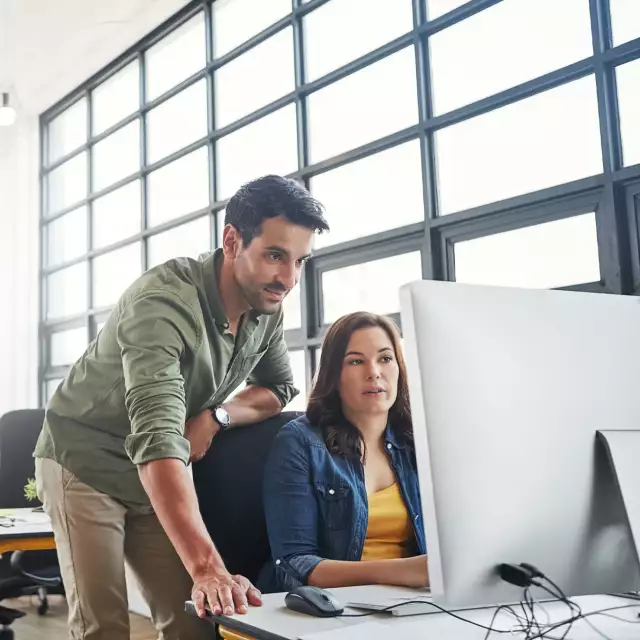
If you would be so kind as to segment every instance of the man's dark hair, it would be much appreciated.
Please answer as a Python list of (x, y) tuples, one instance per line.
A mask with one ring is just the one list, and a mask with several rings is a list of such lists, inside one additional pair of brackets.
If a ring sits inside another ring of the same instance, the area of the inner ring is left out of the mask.
[(229, 200), (226, 207), (225, 225), (231, 224), (239, 231), (245, 248), (253, 239), (261, 233), (262, 224), (265, 219), (281, 216), (293, 223), (321, 233), (330, 229), (324, 215), (324, 208), (320, 202), (314, 198), (304, 186), (292, 179), (276, 175), (267, 175), (244, 184)]

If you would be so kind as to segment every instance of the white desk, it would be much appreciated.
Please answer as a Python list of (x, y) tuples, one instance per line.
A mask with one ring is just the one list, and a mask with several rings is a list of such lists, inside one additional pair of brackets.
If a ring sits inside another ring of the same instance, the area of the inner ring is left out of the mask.
[(0, 509), (0, 523), (11, 526), (0, 526), (0, 554), (9, 551), (55, 549), (55, 545), (51, 523), (47, 515), (42, 512), (35, 512), (28, 508), (21, 509)]
[[(484, 640), (487, 631), (456, 619), (447, 614), (441, 613), (399, 617), (388, 614), (379, 614), (358, 618), (317, 618), (291, 611), (284, 604), (285, 593), (263, 595), (263, 607), (250, 607), (248, 614), (229, 616), (210, 616), (210, 621), (261, 640), (388, 640), (392, 638), (416, 638), (468, 640)], [(581, 597), (572, 599), (582, 607), (583, 613), (611, 607), (628, 606), (633, 607), (610, 612), (615, 615), (638, 624), (631, 624), (603, 616), (592, 616), (587, 619), (606, 635), (617, 640), (637, 640), (640, 636), (640, 602), (606, 595)], [(573, 625), (570, 636), (572, 640), (602, 640), (602, 636), (595, 631), (584, 619)], [(495, 608), (456, 611), (457, 615), (489, 627)], [(558, 602), (542, 604), (553, 623), (570, 618), (567, 606)], [(506, 613), (500, 613), (492, 626), (497, 629), (511, 629), (516, 623), (513, 617)], [(342, 603), (351, 600), (357, 587), (330, 589)], [(524, 637), (520, 635), (491, 634), (490, 638), (507, 637)], [(536, 614), (540, 622), (546, 622), (545, 613), (537, 610)], [(550, 633), (556, 637), (562, 636), (565, 629), (561, 628), (559, 633)], [(345, 613), (359, 613), (355, 610), (345, 609)]]

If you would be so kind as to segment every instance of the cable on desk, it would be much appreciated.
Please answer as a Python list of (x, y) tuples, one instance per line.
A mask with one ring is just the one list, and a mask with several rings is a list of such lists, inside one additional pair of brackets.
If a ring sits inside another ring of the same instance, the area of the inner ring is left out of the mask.
[[(532, 626), (528, 627), (525, 640), (536, 640), (540, 638), (551, 638), (550, 633), (565, 626), (567, 627), (559, 640), (564, 640), (567, 636), (575, 622), (583, 620), (597, 633), (607, 640), (613, 640), (597, 628), (588, 618), (598, 615), (603, 615), (627, 622), (636, 623), (636, 621), (622, 619), (607, 613), (611, 611), (636, 607), (639, 605), (626, 605), (608, 608), (584, 614), (578, 604), (568, 599), (560, 587), (541, 571), (531, 564), (524, 563), (518, 565), (508, 564), (499, 565), (497, 569), (500, 576), (504, 581), (524, 588), (525, 600), (528, 601), (527, 593), (530, 586), (536, 586), (551, 595), (555, 601), (563, 602), (571, 610), (571, 617), (558, 623), (546, 625), (545, 630), (539, 628), (537, 633), (531, 635)], [(617, 596), (640, 600), (640, 595), (633, 592), (628, 592), (624, 594), (611, 594)], [(551, 588), (539, 581), (544, 580)], [(532, 614), (535, 615), (532, 608)]]
[(469, 620), (450, 611), (433, 602), (426, 600), (408, 600), (380, 609), (357, 614), (341, 614), (335, 617), (363, 617), (391, 611), (405, 606), (417, 604), (428, 605), (433, 607), (441, 612), (449, 615), (461, 621), (491, 632), (500, 633), (512, 633), (512, 628), (506, 630), (494, 629), (485, 625)]
[[(570, 600), (558, 585), (541, 571), (532, 565), (525, 563), (517, 565), (503, 563), (497, 569), (500, 576), (505, 582), (524, 588), (520, 606), (524, 615), (519, 615), (511, 605), (501, 605), (496, 608), (488, 626), (471, 620), (446, 609), (432, 601), (422, 599), (410, 600), (399, 603), (377, 610), (354, 614), (342, 614), (336, 617), (364, 617), (392, 611), (399, 608), (415, 604), (428, 605), (460, 621), (488, 631), (484, 639), (489, 640), (492, 633), (505, 634), (524, 634), (524, 640), (565, 640), (576, 622), (583, 620), (597, 633), (606, 640), (613, 640), (597, 628), (588, 618), (600, 615), (612, 618), (626, 623), (639, 624), (640, 620), (629, 620), (615, 616), (609, 612), (640, 607), (640, 604), (613, 606), (584, 614), (579, 604)], [(551, 624), (549, 615), (541, 604), (536, 601), (531, 592), (531, 587), (537, 587), (552, 597), (551, 602), (560, 602), (566, 605), (570, 611), (569, 618)], [(518, 623), (508, 629), (494, 628), (496, 618), (502, 611), (512, 615)], [(610, 594), (619, 597), (625, 597), (640, 601), (640, 594), (632, 592), (621, 594)], [(544, 611), (547, 618), (547, 623), (540, 622), (536, 616), (536, 606)], [(551, 635), (554, 631), (567, 627), (560, 637)]]

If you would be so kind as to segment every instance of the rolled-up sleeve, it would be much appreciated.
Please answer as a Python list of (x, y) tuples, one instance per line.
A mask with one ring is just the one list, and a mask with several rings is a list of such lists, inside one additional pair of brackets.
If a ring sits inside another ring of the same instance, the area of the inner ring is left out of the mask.
[(131, 301), (122, 311), (117, 328), (117, 339), (120, 346), (125, 388), (125, 402), (131, 426), (131, 433), (125, 440), (125, 451), (136, 466), (162, 458), (177, 458), (188, 464), (191, 446), (184, 435), (186, 412), (184, 381), (181, 371), (181, 361), (187, 350), (194, 350), (200, 337), (192, 308), (176, 294), (162, 290), (147, 291)]
[(307, 583), (309, 574), (324, 559), (320, 556), (317, 500), (311, 480), (308, 448), (295, 423), (290, 423), (281, 429), (272, 446), (265, 469), (263, 490), (267, 528), (276, 576), (280, 588), (288, 589)]
[(299, 394), (299, 390), (295, 387), (288, 350), (284, 337), (282, 315), (281, 313), (278, 322), (265, 353), (247, 379), (247, 384), (266, 388), (274, 393), (283, 408)]

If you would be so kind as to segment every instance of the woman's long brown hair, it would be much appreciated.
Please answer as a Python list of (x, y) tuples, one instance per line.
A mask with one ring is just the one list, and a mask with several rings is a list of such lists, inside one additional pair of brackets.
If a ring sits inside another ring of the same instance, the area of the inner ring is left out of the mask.
[(331, 453), (346, 456), (355, 456), (364, 458), (366, 454), (364, 442), (359, 431), (344, 417), (339, 390), (339, 386), (345, 353), (352, 334), (359, 329), (379, 327), (385, 331), (392, 343), (399, 369), (399, 373), (396, 400), (389, 411), (389, 423), (397, 438), (407, 444), (413, 445), (412, 423), (405, 361), (402, 351), (399, 332), (394, 322), (386, 317), (366, 312), (357, 312), (346, 315), (335, 321), (326, 333), (323, 343), (320, 363), (314, 386), (310, 396), (307, 408), (307, 416), (311, 423), (320, 426), (327, 447)]

